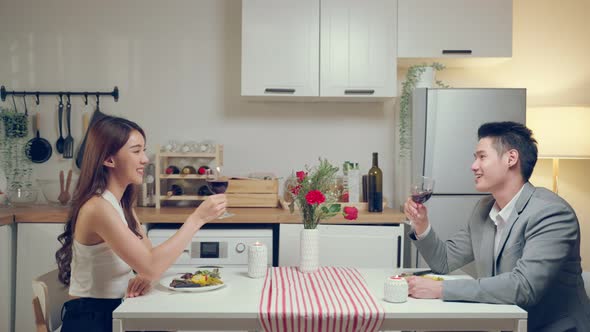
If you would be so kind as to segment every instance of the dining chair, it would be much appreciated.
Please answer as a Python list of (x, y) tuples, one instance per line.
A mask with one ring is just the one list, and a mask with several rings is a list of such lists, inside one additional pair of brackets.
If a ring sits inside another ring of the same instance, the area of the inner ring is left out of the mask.
[(32, 280), (33, 296), (32, 301), (36, 328), (36, 332), (54, 332), (59, 331), (62, 323), (61, 316), (61, 310), (64, 303), (69, 300), (68, 293), (68, 287), (64, 286), (58, 279), (58, 270), (55, 269)]

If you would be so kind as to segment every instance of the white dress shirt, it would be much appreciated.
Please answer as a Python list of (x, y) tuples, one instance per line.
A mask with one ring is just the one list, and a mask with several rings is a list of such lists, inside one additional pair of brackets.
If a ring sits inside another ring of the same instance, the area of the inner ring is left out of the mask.
[(508, 223), (510, 217), (513, 212), (516, 203), (522, 192), (524, 185), (519, 191), (511, 200), (505, 207), (500, 210), (496, 202), (493, 206), (489, 213), (489, 216), (496, 226), (496, 230), (494, 244), (494, 254), (498, 253), (500, 241), (504, 230), (510, 226)]

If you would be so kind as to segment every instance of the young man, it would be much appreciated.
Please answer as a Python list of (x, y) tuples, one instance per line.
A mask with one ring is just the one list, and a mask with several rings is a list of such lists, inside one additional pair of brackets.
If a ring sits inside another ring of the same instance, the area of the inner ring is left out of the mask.
[(414, 229), (410, 236), (424, 258), (435, 273), (446, 274), (475, 260), (478, 279), (434, 281), (426, 278), (414, 277), (409, 279), (409, 294), (416, 298), (441, 298), (446, 301), (462, 301), (507, 304), (515, 304), (528, 311), (528, 331), (590, 331), (590, 302), (585, 292), (581, 275), (580, 238), (579, 224), (575, 213), (566, 201), (545, 188), (537, 188), (528, 182), (537, 160), (537, 147), (531, 131), (522, 124), (511, 122), (485, 123), (478, 130), (479, 143), (474, 154), (475, 160), (471, 166), (475, 179), (475, 186), (478, 191), (492, 193), (477, 203), (465, 228), (446, 242), (440, 240), (429, 223), (426, 207), (409, 199), (405, 202), (405, 214), (413, 223)]

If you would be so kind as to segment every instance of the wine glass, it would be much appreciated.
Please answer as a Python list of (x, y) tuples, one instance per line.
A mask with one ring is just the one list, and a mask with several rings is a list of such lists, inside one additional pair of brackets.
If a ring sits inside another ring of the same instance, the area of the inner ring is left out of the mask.
[[(424, 176), (417, 176), (412, 182), (410, 190), (411, 198), (415, 203), (420, 204), (424, 204), (432, 195), (435, 181), (433, 178)], [(412, 220), (406, 220), (405, 223), (412, 226)]]
[[(217, 167), (216, 170), (212, 169), (207, 169), (205, 174), (206, 182), (208, 187), (213, 193), (217, 194), (221, 194), (226, 192), (229, 183), (228, 178), (221, 175), (221, 171), (220, 167)], [(235, 215), (235, 214), (224, 211), (224, 214), (217, 218), (220, 219), (227, 218)]]
[(433, 178), (424, 176), (418, 176), (414, 181), (411, 186), (411, 197), (413, 201), (419, 204), (424, 204), (432, 195), (435, 182)]

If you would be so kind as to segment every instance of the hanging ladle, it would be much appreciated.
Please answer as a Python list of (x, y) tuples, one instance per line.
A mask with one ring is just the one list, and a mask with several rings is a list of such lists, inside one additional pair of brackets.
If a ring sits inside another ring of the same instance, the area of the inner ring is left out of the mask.
[(58, 114), (58, 118), (59, 132), (60, 135), (55, 144), (56, 145), (56, 149), (58, 153), (63, 154), (64, 148), (64, 144), (65, 140), (62, 133), (63, 113), (63, 109), (64, 107), (61, 93), (59, 96)]

